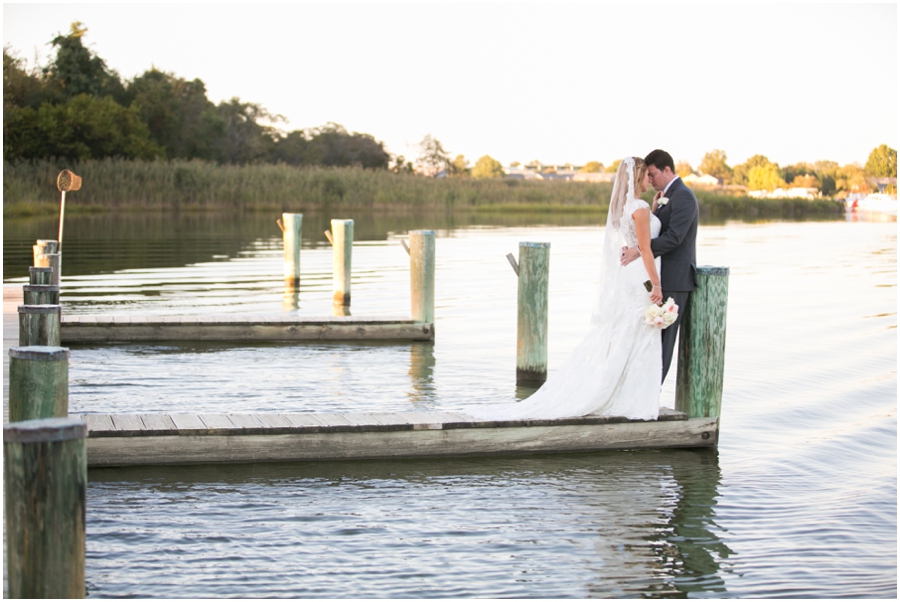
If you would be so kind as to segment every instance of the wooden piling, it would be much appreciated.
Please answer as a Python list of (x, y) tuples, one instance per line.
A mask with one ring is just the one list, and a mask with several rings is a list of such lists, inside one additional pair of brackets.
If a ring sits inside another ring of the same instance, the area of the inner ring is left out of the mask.
[(351, 303), (351, 280), (352, 252), (354, 233), (354, 220), (331, 219), (331, 225), (333, 252), (333, 305), (337, 307), (349, 307)]
[(702, 266), (696, 270), (697, 289), (691, 293), (688, 308), (681, 308), (683, 312), (679, 335), (679, 349), (676, 391), (676, 410), (686, 413), (690, 418), (709, 417), (720, 417), (724, 375), (724, 361), (729, 268)]
[(67, 418), (55, 418), (13, 423), (4, 426), (4, 486), (8, 592), (9, 598), (82, 598), (86, 596), (84, 572), (85, 566), (85, 525), (87, 470), (86, 435), (87, 427), (84, 421)]
[(516, 381), (520, 384), (545, 382), (547, 375), (549, 270), (550, 243), (520, 242), (519, 247), (518, 276)]
[(415, 230), (409, 232), (410, 279), (411, 285), (411, 316), (414, 321), (434, 324), (435, 293), (435, 230)]
[(38, 259), (41, 255), (53, 253), (57, 253), (59, 249), (57, 240), (43, 239), (38, 239), (33, 247), (33, 260), (35, 266), (39, 266)]
[(59, 287), (47, 284), (30, 284), (23, 286), (23, 297), (24, 305), (59, 305)]
[(302, 214), (283, 213), (281, 223), (283, 232), (284, 254), (284, 278), (285, 286), (297, 289), (300, 285), (300, 253), (302, 238)]
[[(48, 267), (39, 267), (31, 266), (29, 269), (29, 285), (51, 285), (52, 275), (52, 268)], [(35, 263), (37, 259), (35, 256)]]
[(19, 326), (19, 346), (60, 346), (60, 338), (61, 305), (24, 305), (18, 306)]
[(10, 422), (56, 417), (68, 417), (68, 369), (69, 351), (65, 348), (54, 346), (25, 346), (9, 348), (9, 418)]
[(50, 283), (51, 285), (60, 286), (61, 257), (61, 253), (56, 252), (54, 253), (44, 253), (34, 258), (36, 267), (47, 267), (52, 269)]

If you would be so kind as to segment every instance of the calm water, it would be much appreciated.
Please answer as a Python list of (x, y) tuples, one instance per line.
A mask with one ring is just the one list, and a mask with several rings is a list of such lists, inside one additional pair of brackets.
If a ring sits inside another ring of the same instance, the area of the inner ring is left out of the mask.
[[(731, 266), (721, 443), (717, 451), (652, 451), (521, 458), (91, 470), (88, 494), (87, 575), (90, 596), (187, 597), (232, 596), (321, 597), (896, 597), (897, 569), (897, 363), (897, 223), (845, 222), (703, 224), (697, 237), (700, 264)], [(514, 387), (516, 279), (504, 257), (522, 241), (551, 241), (550, 369), (560, 364), (585, 330), (601, 230), (579, 216), (544, 221), (552, 225), (479, 224), (444, 218), (357, 219), (352, 311), (358, 315), (408, 315), (408, 260), (398, 240), (409, 228), (437, 227), (437, 339), (434, 344), (148, 345), (73, 348), (69, 405), (72, 412), (215, 412), (458, 409), (472, 403), (510, 400), (529, 394)], [(330, 252), (320, 233), (328, 222), (312, 219), (304, 223), (303, 289), (297, 298), (282, 291), (280, 234), (270, 218), (231, 220), (196, 217), (174, 219), (96, 218), (66, 223), (63, 302), (68, 313), (330, 313)], [(7, 282), (21, 280), (33, 239), (53, 236), (56, 222), (8, 222), (4, 223), (4, 276)], [(663, 405), (673, 405), (674, 381), (663, 389)]]

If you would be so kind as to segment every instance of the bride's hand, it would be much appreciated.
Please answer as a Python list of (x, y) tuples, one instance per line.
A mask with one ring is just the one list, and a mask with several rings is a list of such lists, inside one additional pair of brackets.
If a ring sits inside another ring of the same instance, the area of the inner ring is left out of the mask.
[(662, 303), (663, 294), (660, 285), (654, 285), (650, 293), (650, 298), (651, 302), (658, 305)]

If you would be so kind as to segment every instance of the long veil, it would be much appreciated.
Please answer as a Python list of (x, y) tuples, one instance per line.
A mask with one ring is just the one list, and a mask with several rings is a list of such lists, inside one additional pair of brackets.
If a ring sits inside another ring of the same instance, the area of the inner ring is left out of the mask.
[(600, 257), (600, 264), (598, 281), (591, 321), (593, 326), (615, 318), (611, 309), (617, 307), (616, 296), (621, 289), (622, 272), (619, 258), (624, 241), (620, 233), (620, 221), (623, 215), (625, 204), (634, 197), (634, 158), (626, 157), (619, 165), (611, 196)]
[[(619, 259), (624, 240), (619, 230), (626, 203), (634, 197), (634, 158), (626, 157), (619, 166), (611, 197), (600, 258), (600, 277), (593, 307), (591, 325), (584, 338), (563, 363), (533, 395), (519, 403), (487, 404), (464, 409), (478, 420), (509, 420), (539, 418), (557, 418), (620, 410), (615, 403), (624, 391), (626, 397), (644, 399), (648, 394), (631, 395), (629, 390), (637, 382), (649, 382), (658, 387), (656, 379), (636, 378), (627, 371), (640, 363), (639, 357), (661, 357), (658, 350), (642, 350), (643, 355), (634, 356), (634, 345), (647, 341), (636, 333), (637, 323), (625, 317), (633, 292), (634, 283), (626, 282)], [(659, 335), (654, 333), (652, 337), (658, 347)]]

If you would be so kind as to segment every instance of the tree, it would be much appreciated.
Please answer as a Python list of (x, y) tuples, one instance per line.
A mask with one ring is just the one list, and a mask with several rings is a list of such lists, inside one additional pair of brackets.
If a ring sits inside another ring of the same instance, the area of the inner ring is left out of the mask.
[(603, 171), (604, 167), (602, 163), (595, 161), (590, 161), (580, 168), (578, 172), (589, 173), (599, 173)]
[(502, 178), (504, 174), (503, 168), (500, 162), (487, 155), (486, 155), (477, 160), (472, 170), (472, 177), (477, 179), (498, 178)]
[(410, 174), (414, 173), (414, 167), (412, 162), (406, 160), (403, 155), (398, 155), (393, 158), (393, 162), (389, 168), (389, 169), (395, 173), (401, 173)]
[(676, 164), (676, 174), (681, 177), (685, 177), (689, 175), (693, 174), (693, 169), (690, 164), (686, 161), (678, 161)]
[(48, 84), (58, 96), (60, 103), (81, 94), (100, 97), (111, 96), (121, 104), (125, 104), (125, 89), (117, 73), (108, 69), (104, 61), (83, 45), (82, 38), (88, 31), (80, 22), (73, 22), (68, 35), (59, 35), (50, 42), (56, 50), (56, 56), (43, 71)]
[(518, 167), (522, 164), (521, 163), (517, 161), (514, 161), (510, 163), (511, 168), (512, 167)]
[(142, 118), (148, 126), (152, 140), (165, 149), (167, 158), (188, 159), (192, 158), (211, 159), (218, 158), (214, 149), (224, 134), (224, 125), (217, 118), (214, 104), (207, 97), (204, 83), (198, 79), (189, 81), (152, 68), (130, 82), (126, 94), (137, 108)]
[(812, 174), (796, 175), (790, 183), (793, 187), (810, 188), (821, 188), (821, 184), (818, 178)]
[(866, 173), (873, 177), (897, 177), (898, 172), (897, 161), (897, 151), (883, 144), (873, 149), (868, 158), (865, 168)]
[(141, 119), (136, 107), (124, 108), (109, 97), (98, 98), (81, 93), (62, 104), (43, 103), (37, 110), (27, 107), (20, 110), (16, 121), (4, 135), (4, 158), (34, 159), (52, 157), (64, 158), (73, 161), (111, 157), (120, 157), (130, 159), (151, 159), (164, 156), (164, 151), (150, 140), (149, 131), (146, 125)]
[(309, 141), (307, 158), (309, 164), (332, 166), (356, 166), (375, 169), (386, 169), (390, 162), (390, 155), (384, 148), (383, 143), (375, 140), (371, 135), (358, 133), (350, 133), (342, 126), (332, 122), (320, 127), (307, 130), (307, 134)]
[(427, 134), (419, 145), (420, 154), (416, 161), (416, 164), (420, 172), (428, 176), (435, 177), (443, 170), (448, 169), (450, 162), (449, 155), (443, 148), (440, 142), (430, 134)]
[(718, 178), (724, 182), (730, 182), (732, 178), (733, 172), (732, 168), (727, 165), (727, 154), (722, 150), (713, 150), (705, 154), (699, 166), (700, 172)]
[(812, 165), (804, 162), (786, 166), (781, 169), (782, 176), (785, 182), (790, 184), (799, 176), (804, 176), (817, 173)]
[(778, 164), (770, 163), (766, 165), (755, 166), (750, 169), (748, 175), (748, 185), (751, 190), (763, 190), (772, 191), (785, 185), (777, 165)]
[(616, 159), (613, 163), (606, 167), (605, 171), (608, 173), (616, 173), (621, 162), (621, 159)]
[(449, 171), (451, 176), (456, 177), (465, 177), (470, 174), (471, 170), (468, 166), (469, 163), (461, 153), (449, 164)]
[(864, 169), (858, 165), (851, 165), (842, 166), (837, 171), (835, 181), (835, 187), (839, 196), (846, 196), (846, 194), (853, 192), (867, 193), (870, 189)]
[(745, 163), (736, 165), (733, 169), (732, 182), (733, 184), (748, 185), (748, 179), (750, 170), (755, 167), (762, 167), (774, 164), (768, 160), (768, 158), (762, 155), (755, 155), (748, 159)]

